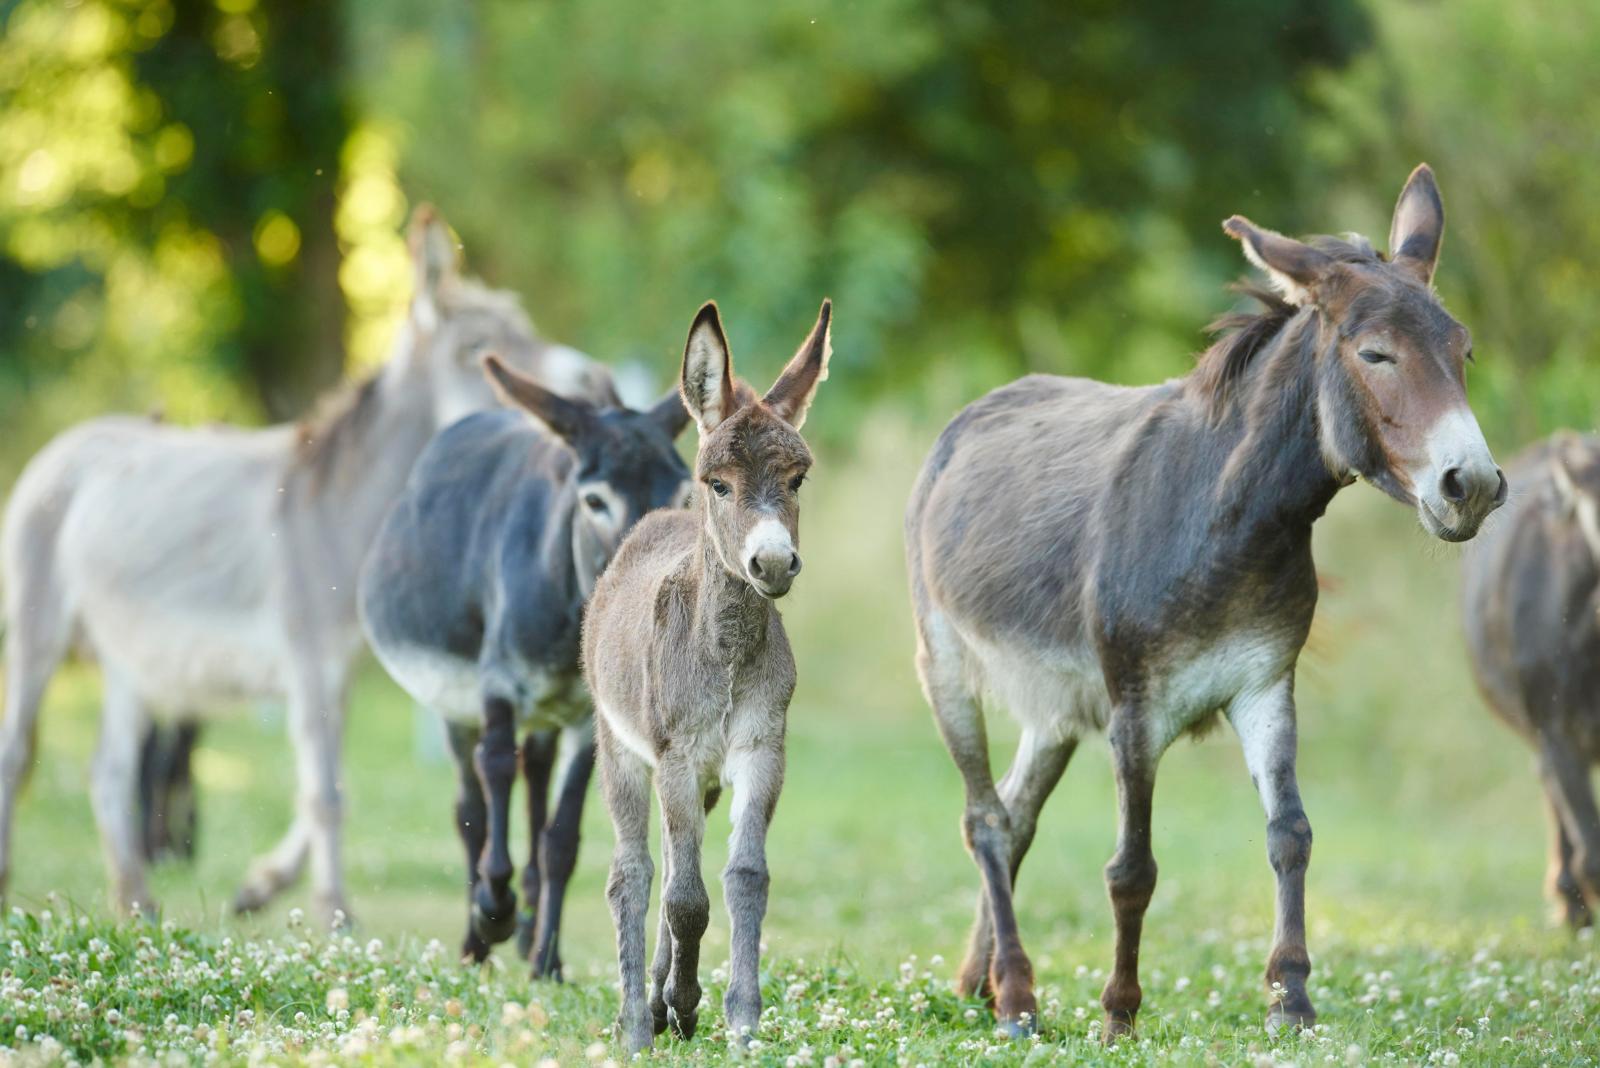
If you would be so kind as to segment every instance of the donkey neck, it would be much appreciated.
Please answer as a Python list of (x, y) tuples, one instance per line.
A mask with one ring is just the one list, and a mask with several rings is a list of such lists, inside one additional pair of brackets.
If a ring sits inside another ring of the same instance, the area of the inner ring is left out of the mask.
[(699, 559), (696, 576), (695, 633), (701, 636), (700, 643), (705, 654), (722, 666), (735, 666), (747, 662), (766, 642), (772, 611), (770, 602), (759, 594), (746, 582), (732, 575), (724, 565), (705, 525), (708, 521), (702, 510), (700, 514)]
[(1318, 372), (1319, 322), (1314, 312), (1303, 312), (1288, 322), (1256, 358), (1254, 367), (1238, 382), (1223, 414), (1210, 425), (1226, 454), (1215, 499), (1223, 517), (1252, 531), (1268, 524), (1276, 530), (1304, 528), (1308, 537), (1310, 525), (1321, 516), (1342, 484), (1330, 471), (1321, 446)]

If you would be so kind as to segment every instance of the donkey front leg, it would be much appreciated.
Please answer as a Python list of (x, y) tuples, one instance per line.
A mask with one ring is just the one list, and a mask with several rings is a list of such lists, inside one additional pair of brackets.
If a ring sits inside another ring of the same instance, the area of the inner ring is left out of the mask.
[(651, 1013), (645, 995), (645, 926), (653, 869), (649, 851), (650, 778), (648, 766), (602, 730), (600, 744), (602, 786), (614, 828), (615, 844), (607, 891), (616, 931), (622, 1000), (617, 1032), (629, 1055), (651, 1047), (653, 1036)]
[(458, 793), (455, 808), (457, 829), (465, 850), (467, 874), (468, 923), (461, 950), (462, 959), (480, 963), (487, 959), (492, 949), (491, 945), (479, 936), (473, 920), (473, 908), (479, 877), (478, 867), (486, 838), (487, 807), (484, 790), (475, 765), (475, 753), (482, 732), (475, 726), (451, 721), (446, 724), (447, 735), (458, 775)]
[(1593, 925), (1593, 916), (1573, 868), (1575, 850), (1571, 838), (1564, 825), (1550, 783), (1546, 783), (1547, 811), (1550, 832), (1549, 863), (1546, 879), (1546, 892), (1559, 910), (1557, 919), (1576, 930)]
[(701, 856), (705, 824), (704, 796), (695, 769), (684, 760), (665, 760), (657, 767), (656, 790), (662, 813), (664, 853), (668, 858), (668, 875), (663, 887), (662, 906), (672, 938), (671, 966), (664, 994), (669, 1026), (679, 1038), (690, 1039), (695, 1033), (702, 990), (698, 978), (700, 943), (709, 922), (710, 901), (701, 873)]
[(1301, 802), (1296, 779), (1296, 722), (1291, 675), (1258, 694), (1244, 695), (1236, 699), (1228, 714), (1239, 737), (1248, 769), (1260, 796), (1267, 817), (1267, 853), (1277, 881), (1276, 920), (1273, 945), (1267, 963), (1265, 979), (1269, 990), (1268, 1031), (1274, 1034), (1283, 1029), (1309, 1027), (1317, 1019), (1306, 988), (1311, 965), (1305, 941), (1304, 882), (1312, 845), (1312, 831)]
[(473, 901), (473, 926), (481, 939), (491, 945), (507, 940), (514, 933), (516, 921), (516, 898), (510, 884), (514, 869), (509, 852), (510, 796), (517, 772), (514, 708), (507, 699), (487, 696), (484, 703), (484, 730), (475, 751), (475, 765), (484, 789), (487, 806), (487, 840), (480, 860), (479, 877)]
[(554, 813), (539, 839), (543, 877), (538, 904), (538, 934), (532, 957), (533, 976), (562, 979), (562, 965), (559, 950), (560, 926), (566, 890), (577, 861), (582, 813), (595, 760), (594, 721), (590, 718), (563, 730), (560, 749), (561, 765)]
[(126, 912), (141, 910), (153, 915), (156, 909), (146, 882), (144, 847), (137, 806), (139, 759), (142, 737), (147, 725), (143, 709), (131, 686), (109, 669), (104, 674), (104, 705), (100, 736), (91, 771), (91, 791), (93, 806), (113, 881), (116, 904)]
[(730, 918), (730, 980), (723, 1001), (729, 1039), (746, 1045), (755, 1037), (761, 1013), (759, 977), (760, 935), (767, 906), (770, 881), (765, 852), (766, 837), (783, 781), (785, 760), (781, 744), (774, 747), (730, 752), (726, 760), (727, 776), (733, 788), (732, 830), (728, 863), (723, 874), (725, 902)]
[(1590, 777), (1589, 765), (1568, 738), (1546, 732), (1540, 739), (1539, 757), (1541, 777), (1571, 848), (1568, 868), (1582, 893), (1592, 900), (1600, 900), (1600, 810), (1597, 806)]
[(532, 960), (537, 935), (538, 909), (542, 884), (540, 860), (540, 841), (547, 822), (550, 779), (556, 756), (557, 735), (548, 731), (529, 731), (524, 737), (520, 754), (523, 775), (527, 791), (526, 804), (530, 849), (522, 880), (524, 907), (517, 920), (517, 952), (520, 959)]
[(1115, 943), (1113, 969), (1101, 996), (1105, 1017), (1102, 1039), (1107, 1043), (1131, 1032), (1143, 997), (1137, 973), (1143, 920), (1157, 881), (1157, 868), (1151, 847), (1150, 828), (1156, 762), (1158, 758), (1138, 709), (1128, 705), (1115, 710), (1108, 735), (1119, 799), (1119, 824), (1117, 850), (1104, 871), (1115, 920)]

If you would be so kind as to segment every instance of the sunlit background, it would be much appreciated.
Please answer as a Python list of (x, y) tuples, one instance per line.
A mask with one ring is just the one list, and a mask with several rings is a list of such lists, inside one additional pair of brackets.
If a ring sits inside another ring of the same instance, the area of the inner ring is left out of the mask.
[[(961, 794), (915, 687), (899, 518), (918, 461), (953, 411), (985, 390), (1031, 370), (1143, 383), (1186, 372), (1245, 264), (1218, 224), (1235, 211), (1286, 233), (1361, 230), (1382, 244), (1400, 184), (1423, 159), (1437, 170), (1449, 217), (1437, 290), (1476, 338), (1469, 396), (1500, 459), (1558, 426), (1592, 429), (1600, 391), (1600, 6), (1589, 0), (1102, 2), (935, 0), (432, 2), (0, 0), (0, 484), (60, 428), (111, 409), (250, 424), (295, 417), (322, 391), (381, 363), (412, 284), (402, 229), (413, 205), (432, 201), (457, 232), (469, 271), (519, 293), (542, 334), (668, 381), (698, 302), (719, 299), (742, 370), (765, 381), (793, 350), (826, 294), (836, 300), (835, 361), (806, 426), (822, 457), (803, 505), (807, 572), (786, 607), (800, 665), (790, 783), (775, 826), (772, 943), (780, 953), (844, 948), (869, 967), (890, 967), (909, 949), (956, 956), (976, 881), (956, 831)], [(1317, 536), (1327, 591), (1300, 678), (1305, 799), (1319, 838), (1310, 876), (1312, 947), (1420, 943), (1464, 946), (1486, 931), (1541, 931), (1542, 811), (1528, 757), (1475, 697), (1455, 622), (1457, 554), (1423, 538), (1407, 511), (1359, 486), (1343, 494)], [(370, 666), (352, 711), (350, 858), (354, 907), (376, 930), (454, 939), (465, 917), (449, 807), (453, 783), (428, 722)], [(1162, 870), (1145, 959), (1182, 947), (1198, 924), (1267, 937), (1271, 894), (1258, 810), (1227, 732), (1169, 758), (1155, 809)], [(275, 711), (252, 709), (205, 736), (199, 759), (202, 838), (197, 869), (164, 868), (156, 889), (186, 919), (216, 918), (249, 854), (268, 845), (288, 817), (291, 765)], [(1110, 852), (1113, 804), (1104, 759), (1092, 745), (1069, 772), (1022, 879), (1021, 904), (1045, 979), (1108, 962), (1100, 867)], [(41, 724), (41, 765), (20, 813), (15, 888), (29, 902), (56, 888), (98, 908), (105, 889), (84, 784), (97, 702), (94, 674), (77, 668), (55, 687)], [(595, 799), (569, 925), (574, 973), (599, 976), (611, 968), (609, 922), (600, 894), (610, 831)]]

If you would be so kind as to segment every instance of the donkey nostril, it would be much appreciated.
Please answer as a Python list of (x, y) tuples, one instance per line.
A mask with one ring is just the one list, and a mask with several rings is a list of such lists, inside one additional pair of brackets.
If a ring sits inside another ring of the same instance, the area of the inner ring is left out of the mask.
[(1493, 503), (1497, 506), (1504, 503), (1508, 495), (1509, 487), (1508, 482), (1502, 470), (1497, 468), (1496, 472), (1498, 480), (1498, 484)]
[(759, 579), (764, 577), (762, 568), (759, 556), (752, 555), (748, 563), (748, 567), (752, 577)]
[(790, 578), (797, 574), (801, 569), (801, 561), (798, 554), (791, 554), (788, 571)]
[(1441, 489), (1445, 498), (1452, 503), (1459, 504), (1466, 499), (1467, 494), (1460, 477), (1460, 469), (1454, 467), (1445, 471), (1441, 479)]

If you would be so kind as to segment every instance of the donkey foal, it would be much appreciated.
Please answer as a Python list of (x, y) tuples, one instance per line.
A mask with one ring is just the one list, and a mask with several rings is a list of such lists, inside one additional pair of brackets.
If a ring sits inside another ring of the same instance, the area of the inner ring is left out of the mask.
[[(825, 300), (812, 332), (763, 399), (736, 378), (715, 303), (703, 305), (690, 330), (682, 363), (681, 397), (699, 429), (696, 506), (689, 512), (651, 514), (639, 523), (597, 585), (583, 629), (583, 662), (595, 702), (601, 781), (617, 836), (608, 892), (617, 932), (622, 998), (619, 1032), (630, 1054), (646, 1048), (670, 1024), (681, 1038), (693, 1037), (701, 993), (697, 972), (700, 942), (709, 920), (709, 899), (700, 873), (705, 817), (725, 784), (734, 790), (730, 859), (722, 877), (731, 925), (731, 976), (724, 1003), (729, 1036), (748, 1042), (759, 1022), (758, 946), (769, 886), (764, 841), (783, 780), (786, 711), (795, 683), (795, 666), (775, 604), (799, 572), (797, 493), (812, 459), (799, 430), (829, 360), (831, 304)], [(662, 812), (665, 870), (652, 995), (645, 997), (645, 920), (653, 867), (647, 842), (651, 775)]]

